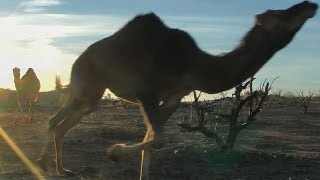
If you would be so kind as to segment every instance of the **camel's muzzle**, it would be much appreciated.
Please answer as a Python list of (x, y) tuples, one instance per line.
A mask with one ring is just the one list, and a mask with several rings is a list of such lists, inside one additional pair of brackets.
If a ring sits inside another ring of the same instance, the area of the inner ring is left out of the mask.
[(307, 18), (311, 18), (315, 15), (318, 8), (318, 5), (315, 3), (313, 3), (308, 1), (304, 1), (304, 2), (297, 4), (291, 7), (286, 10), (287, 11), (292, 15), (299, 16), (305, 16)]

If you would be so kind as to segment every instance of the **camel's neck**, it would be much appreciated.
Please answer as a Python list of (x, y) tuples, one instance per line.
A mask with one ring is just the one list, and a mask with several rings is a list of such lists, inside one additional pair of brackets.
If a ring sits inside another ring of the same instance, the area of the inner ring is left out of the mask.
[(254, 28), (247, 34), (240, 45), (232, 51), (223, 55), (219, 56), (213, 56), (203, 51), (199, 52), (198, 59), (197, 58), (198, 65), (195, 71), (194, 79), (195, 89), (209, 93), (215, 93), (227, 90), (237, 85), (248, 78), (254, 75), (275, 53), (286, 45), (290, 40), (285, 40), (281, 43), (277, 43), (276, 45), (269, 40), (268, 34), (260, 34), (260, 30)]
[(20, 74), (14, 74), (14, 83), (17, 90), (21, 89), (21, 81)]

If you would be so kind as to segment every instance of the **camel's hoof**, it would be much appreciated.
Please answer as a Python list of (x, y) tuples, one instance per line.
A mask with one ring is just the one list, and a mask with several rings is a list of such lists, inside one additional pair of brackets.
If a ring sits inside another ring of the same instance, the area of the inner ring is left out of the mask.
[(112, 160), (113, 161), (117, 162), (117, 161), (125, 158), (128, 157), (128, 154), (125, 150), (124, 152), (124, 148), (127, 146), (124, 144), (116, 144), (111, 146), (106, 150), (107, 154)]
[(67, 169), (62, 168), (58, 170), (57, 168), (57, 173), (59, 176), (72, 177), (76, 176), (76, 173), (72, 171)]

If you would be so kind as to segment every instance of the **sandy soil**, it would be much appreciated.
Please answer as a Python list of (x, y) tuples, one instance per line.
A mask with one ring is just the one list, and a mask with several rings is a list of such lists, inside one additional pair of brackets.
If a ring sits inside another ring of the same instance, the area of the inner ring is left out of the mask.
[[(166, 126), (166, 135), (169, 140), (168, 148), (154, 153), (150, 169), (150, 179), (202, 179), (320, 179), (320, 102), (310, 106), (310, 114), (302, 114), (298, 107), (290, 106), (279, 107), (275, 106), (266, 108), (259, 116), (259, 120), (240, 134), (235, 148), (235, 152), (231, 157), (226, 157), (216, 152), (214, 141), (206, 138), (200, 133), (185, 132), (176, 125), (184, 116), (189, 115), (189, 108), (182, 107), (171, 117)], [(132, 158), (115, 163), (105, 155), (106, 148), (115, 143), (122, 143), (133, 144), (142, 140), (145, 132), (145, 128), (142, 122), (138, 108), (126, 108), (109, 106), (101, 108), (91, 114), (84, 117), (80, 124), (70, 131), (65, 138), (63, 155), (65, 167), (76, 172), (76, 177), (57, 177), (52, 169), (44, 175), (48, 179), (138, 179), (139, 173), (140, 154), (136, 154)], [(34, 120), (31, 124), (27, 124), (21, 119), (16, 126), (12, 124), (15, 114), (13, 110), (0, 110), (0, 124), (28, 157), (33, 161), (37, 158), (45, 141), (48, 121), (58, 109), (53, 108), (37, 107)], [(35, 179), (33, 177), (5, 142), (0, 137), (0, 179)]]

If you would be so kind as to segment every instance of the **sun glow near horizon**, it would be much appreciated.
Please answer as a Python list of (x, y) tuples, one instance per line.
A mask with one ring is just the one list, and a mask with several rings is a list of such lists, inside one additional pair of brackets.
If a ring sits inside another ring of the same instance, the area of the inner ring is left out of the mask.
[(61, 27), (43, 27), (35, 25), (24, 25), (19, 22), (20, 18), (18, 17), (9, 17), (5, 18), (0, 18), (0, 23), (2, 26), (0, 37), (0, 47), (1, 51), (0, 56), (0, 68), (1, 72), (0, 81), (0, 87), (14, 89), (12, 70), (15, 66), (21, 69), (21, 75), (22, 77), (29, 67), (33, 67), (37, 75), (41, 82), (41, 91), (46, 91), (54, 89), (54, 79), (55, 75), (61, 75), (63, 81), (68, 81), (67, 77), (69, 76), (72, 63), (76, 57), (75, 55), (65, 53), (61, 50), (51, 44), (52, 40), (50, 38), (57, 36), (57, 31), (61, 31)]
[(75, 56), (63, 54), (53, 47), (49, 46), (42, 42), (34, 42), (35, 44), (31, 45), (27, 48), (22, 48), (14, 44), (8, 43), (4, 48), (1, 44), (0, 48), (6, 50), (0, 56), (1, 61), (0, 62), (1, 71), (2, 75), (0, 81), (0, 87), (5, 87), (14, 88), (12, 70), (15, 66), (21, 69), (21, 78), (30, 66), (34, 69), (37, 75), (41, 82), (41, 91), (46, 91), (54, 89), (54, 79), (56, 74), (62, 76), (62, 80), (66, 81), (70, 73), (72, 62), (72, 60), (76, 58)]

